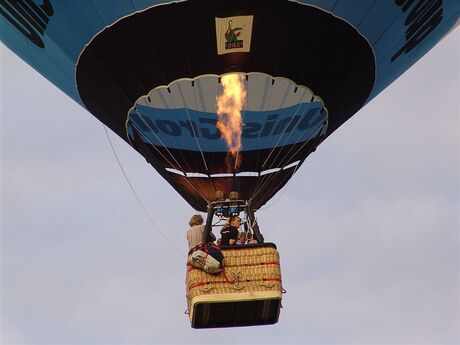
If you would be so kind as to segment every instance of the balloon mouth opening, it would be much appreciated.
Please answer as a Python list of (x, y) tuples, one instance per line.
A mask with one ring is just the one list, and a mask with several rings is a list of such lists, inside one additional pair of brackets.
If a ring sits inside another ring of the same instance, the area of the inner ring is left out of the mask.
[[(328, 112), (321, 98), (306, 86), (299, 85), (290, 79), (259, 72), (238, 73), (218, 74), (206, 74), (191, 78), (180, 78), (167, 85), (158, 86), (139, 98), (127, 113), (126, 128), (129, 141), (135, 146), (136, 141), (141, 141), (155, 151), (164, 163), (166, 171), (188, 178), (209, 178), (260, 177), (288, 169), (298, 160), (297, 153), (311, 141), (324, 136), (328, 125)], [(188, 163), (183, 159), (193, 157), (193, 164)], [(286, 153), (281, 155), (280, 150)]]

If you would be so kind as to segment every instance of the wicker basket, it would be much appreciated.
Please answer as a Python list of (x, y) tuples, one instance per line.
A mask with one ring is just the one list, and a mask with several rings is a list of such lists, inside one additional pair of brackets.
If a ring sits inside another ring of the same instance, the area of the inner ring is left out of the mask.
[(221, 248), (224, 258), (223, 264), (224, 270), (220, 274), (214, 275), (209, 274), (199, 269), (187, 266), (186, 282), (188, 309), (191, 323), (194, 328), (226, 327), (265, 324), (272, 324), (277, 322), (281, 305), (282, 284), (278, 252), (275, 245), (270, 243), (228, 247)]

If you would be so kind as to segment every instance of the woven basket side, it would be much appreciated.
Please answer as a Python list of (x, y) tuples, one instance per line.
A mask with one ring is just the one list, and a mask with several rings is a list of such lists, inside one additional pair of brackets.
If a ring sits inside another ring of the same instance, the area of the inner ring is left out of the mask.
[(224, 257), (224, 271), (216, 275), (211, 275), (199, 269), (188, 266), (186, 277), (186, 286), (189, 311), (195, 297), (209, 295), (215, 296), (221, 294), (235, 294), (236, 299), (240, 293), (247, 296), (248, 292), (256, 297), (258, 293), (275, 292), (281, 294), (282, 289), (281, 272), (279, 262), (279, 255), (276, 249), (269, 247), (248, 247), (250, 248), (226, 249), (222, 250)]

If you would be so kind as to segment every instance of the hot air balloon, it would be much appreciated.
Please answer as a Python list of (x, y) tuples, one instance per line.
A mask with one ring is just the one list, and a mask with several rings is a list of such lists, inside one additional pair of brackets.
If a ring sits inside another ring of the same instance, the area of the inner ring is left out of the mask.
[[(60, 0), (5, 0), (0, 3), (0, 36), (4, 44), (133, 147), (196, 210), (208, 213), (207, 232), (211, 230), (213, 216), (223, 218), (244, 212), (250, 233), (263, 242), (254, 214), (283, 187), (320, 143), (403, 73), (457, 25), (460, 14), (460, 3), (455, 0), (397, 0), (393, 1), (309, 0), (212, 0), (163, 1), (159, 0), (64, 1)], [(277, 293), (263, 297), (251, 306), (261, 317), (237, 320), (206, 321), (218, 303), (201, 300), (200, 321), (191, 317), (193, 327), (210, 327), (277, 322), (282, 291), (280, 271), (275, 271)]]

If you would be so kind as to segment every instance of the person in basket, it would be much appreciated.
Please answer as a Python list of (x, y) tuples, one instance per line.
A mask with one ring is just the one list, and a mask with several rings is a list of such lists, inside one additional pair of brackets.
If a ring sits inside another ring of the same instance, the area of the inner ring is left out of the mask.
[[(196, 214), (191, 217), (189, 223), (190, 227), (187, 232), (187, 238), (189, 249), (192, 249), (203, 244), (203, 236), (205, 229), (203, 218), (200, 214)], [(212, 242), (216, 239), (213, 233), (211, 231), (207, 242)]]
[(232, 246), (236, 245), (238, 238), (239, 232), (239, 228), (241, 223), (241, 219), (237, 216), (231, 216), (227, 222), (223, 227), (220, 232), (221, 234), (221, 246)]

